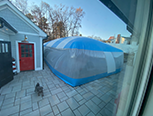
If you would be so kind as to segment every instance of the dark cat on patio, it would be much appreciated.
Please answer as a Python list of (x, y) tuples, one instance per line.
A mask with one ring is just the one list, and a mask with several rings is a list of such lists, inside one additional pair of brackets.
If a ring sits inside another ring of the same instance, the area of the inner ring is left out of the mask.
[(38, 94), (39, 97), (41, 93), (43, 98), (44, 95), (43, 90), (43, 89), (42, 85), (41, 87), (39, 83), (37, 83), (35, 87), (35, 92), (39, 93)]

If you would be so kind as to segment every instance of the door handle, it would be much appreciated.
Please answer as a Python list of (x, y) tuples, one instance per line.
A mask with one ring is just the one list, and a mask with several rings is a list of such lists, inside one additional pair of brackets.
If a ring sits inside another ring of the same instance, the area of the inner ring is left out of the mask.
[(21, 61), (21, 59), (18, 60)]

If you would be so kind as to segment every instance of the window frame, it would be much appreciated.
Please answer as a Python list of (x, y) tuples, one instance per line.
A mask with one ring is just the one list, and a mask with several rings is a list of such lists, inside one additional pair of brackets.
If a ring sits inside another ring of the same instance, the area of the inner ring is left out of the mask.
[(139, 50), (138, 50), (136, 59), (138, 59), (135, 62), (135, 66), (132, 77), (137, 77), (134, 79), (132, 79), (130, 88), (127, 101), (126, 108), (125, 106), (125, 111), (123, 115), (127, 115), (132, 116), (130, 115), (137, 116), (138, 116), (140, 112), (141, 107), (143, 102), (147, 87), (148, 84), (151, 71), (153, 62), (153, 57), (152, 59), (153, 54), (152, 49), (153, 51), (153, 46), (152, 48), (153, 42), (153, 14), (152, 16), (153, 10), (153, 1), (150, 0), (150, 5), (147, 23), (147, 25), (144, 36), (145, 39), (144, 39), (143, 43), (141, 43), (142, 41), (141, 40), (139, 41), (141, 45), (139, 45)]

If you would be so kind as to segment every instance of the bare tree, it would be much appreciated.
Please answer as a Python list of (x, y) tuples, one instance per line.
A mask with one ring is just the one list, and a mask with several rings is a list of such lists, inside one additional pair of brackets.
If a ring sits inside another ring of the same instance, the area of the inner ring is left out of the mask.
[(26, 14), (26, 15), (30, 20), (34, 22), (34, 18), (32, 14), (30, 13)]
[(27, 4), (28, 0), (16, 0), (11, 2), (24, 14), (27, 14), (28, 12), (27, 8), (28, 6), (28, 2)]
[[(64, 7), (66, 6), (61, 4), (60, 6), (55, 6), (54, 10), (52, 9), (51, 13), (50, 11), (50, 16), (52, 20), (52, 24), (54, 24), (53, 27), (53, 33), (57, 33), (55, 34), (59, 33), (61, 35), (59, 35), (60, 37), (67, 36), (71, 36), (69, 35), (75, 36), (73, 35), (78, 35), (79, 33), (78, 31), (81, 26), (81, 19), (83, 18), (84, 14), (83, 9), (79, 8), (76, 8), (76, 9), (72, 7), (71, 8), (67, 7)], [(55, 28), (58, 28), (56, 27), (60, 28), (60, 30)], [(60, 32), (57, 32), (58, 31)]]
[(43, 31), (47, 33), (48, 29), (48, 25), (49, 25), (47, 21), (46, 12), (47, 11), (46, 7), (47, 3), (43, 2), (42, 1), (40, 6), (34, 5), (33, 6), (31, 11), (33, 18), (34, 21), (36, 25), (38, 25), (39, 28), (43, 30)]
[(83, 9), (79, 8), (77, 8), (74, 14), (73, 20), (74, 20), (72, 31), (71, 35), (73, 36), (74, 34), (78, 34), (78, 30), (81, 26), (81, 22), (80, 24), (81, 20), (81, 18), (82, 18), (84, 14)]
[(81, 21), (85, 13), (84, 13), (83, 9), (79, 8), (70, 7), (66, 7), (66, 6), (61, 4), (57, 6), (56, 4), (53, 8), (51, 6), (45, 2), (42, 1), (40, 5), (41, 6), (36, 5), (32, 5), (31, 7), (31, 11), (28, 11), (26, 10), (28, 5), (27, 2), (27, 0), (15, 0), (14, 4), (31, 20), (37, 25), (45, 32), (49, 35), (49, 38), (50, 40), (55, 39), (60, 37), (64, 37), (69, 36), (79, 35), (79, 29), (81, 26)]

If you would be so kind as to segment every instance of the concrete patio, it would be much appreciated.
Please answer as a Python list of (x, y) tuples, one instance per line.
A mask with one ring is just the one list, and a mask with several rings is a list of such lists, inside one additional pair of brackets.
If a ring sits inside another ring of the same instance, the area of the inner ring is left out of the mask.
[[(117, 97), (121, 90), (122, 82), (124, 75), (125, 64), (124, 63), (123, 69), (120, 73), (109, 76), (83, 85), (78, 87), (72, 87), (62, 81), (57, 77), (53, 74), (46, 64), (45, 63), (45, 67), (43, 71), (30, 71), (22, 72), (17, 75), (14, 76), (14, 80), (9, 83), (0, 89), (0, 116), (56, 116), (107, 116), (111, 116), (115, 114), (115, 110), (116, 106), (114, 102), (115, 98)], [(38, 81), (42, 87), (43, 85), (44, 89), (44, 97), (40, 96), (37, 95), (34, 91), (35, 86)]]

